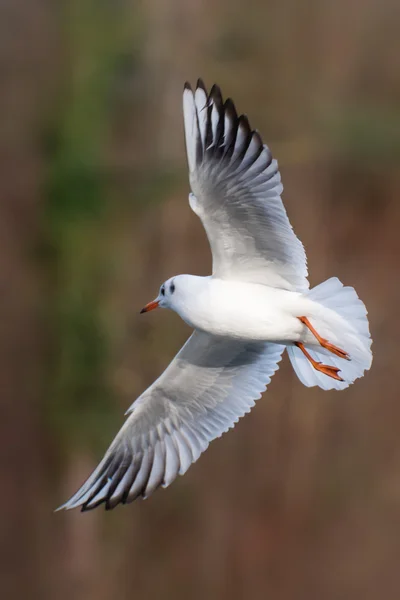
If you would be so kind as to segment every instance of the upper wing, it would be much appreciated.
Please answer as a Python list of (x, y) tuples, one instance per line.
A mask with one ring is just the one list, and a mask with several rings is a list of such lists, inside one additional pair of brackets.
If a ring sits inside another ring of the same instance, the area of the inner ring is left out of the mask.
[(184, 123), (191, 189), (190, 205), (204, 225), (211, 247), (213, 258), (213, 275), (219, 278), (244, 280), (297, 291), (308, 289), (306, 255), (302, 244), (293, 232), (280, 196), (283, 189), (277, 163), (267, 146), (263, 144), (259, 133), (251, 130), (247, 117), (243, 115), (238, 118), (233, 102), (229, 99), (223, 103), (220, 89), (214, 85), (208, 97), (203, 83), (199, 79), (195, 93), (186, 83), (183, 96)]
[(86, 482), (69, 501), (60, 508), (70, 509), (81, 506), (83, 510), (91, 509), (105, 501), (107, 509), (113, 508), (119, 503), (129, 502), (140, 496), (147, 497), (159, 486), (167, 487), (179, 474), (183, 474), (208, 446), (210, 442), (234, 425), (254, 404), (266, 387), (278, 366), (284, 347), (276, 344), (245, 342), (213, 337), (205, 333), (195, 331), (166, 370), (136, 401), (129, 410), (131, 414), (112, 443), (100, 464)]

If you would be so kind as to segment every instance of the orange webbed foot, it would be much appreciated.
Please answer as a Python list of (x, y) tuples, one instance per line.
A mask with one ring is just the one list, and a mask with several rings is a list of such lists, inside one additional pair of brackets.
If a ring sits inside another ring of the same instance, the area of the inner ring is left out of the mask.
[(315, 369), (336, 380), (340, 381), (344, 381), (339, 375), (340, 369), (336, 367), (331, 366), (320, 363), (316, 363), (313, 365)]
[(349, 354), (345, 351), (331, 343), (326, 339), (321, 337), (312, 325), (307, 317), (301, 316), (303, 317), (298, 317), (301, 322), (308, 328), (315, 337), (321, 346), (337, 356), (346, 360), (351, 360)]
[(313, 368), (334, 379), (340, 381), (345, 381), (337, 374), (341, 371), (339, 368), (332, 366), (323, 364), (315, 360), (309, 353), (302, 342), (295, 342), (295, 344), (303, 353), (310, 362), (312, 364)]
[(326, 340), (322, 338), (320, 342), (321, 346), (325, 348), (331, 352), (339, 357), (349, 361), (351, 360), (349, 354), (345, 351), (339, 348)]

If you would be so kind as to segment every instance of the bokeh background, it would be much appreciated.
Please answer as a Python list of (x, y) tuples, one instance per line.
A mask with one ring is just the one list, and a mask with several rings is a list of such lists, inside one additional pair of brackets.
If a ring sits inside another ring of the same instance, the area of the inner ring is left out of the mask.
[[(246, 0), (30, 0), (3, 0), (0, 9), (0, 529), (0, 585), (2, 598), (101, 600), (137, 598), (291, 600), (392, 600), (400, 598), (400, 403), (399, 399), (400, 119), (400, 6), (398, 0)], [(289, 216), (308, 253), (312, 286), (332, 275), (355, 287), (369, 308), (375, 358), (371, 372), (344, 393), (303, 388), (285, 359), (263, 398), (235, 430), (214, 443), (185, 476), (147, 500), (111, 511), (53, 513), (53, 509), (69, 497), (100, 459), (123, 420), (123, 412), (166, 366), (190, 332), (169, 310), (139, 317), (138, 310), (155, 295), (161, 282), (175, 273), (210, 273), (211, 259), (205, 233), (187, 203), (188, 186), (181, 111), (183, 81), (200, 77), (210, 86), (216, 81), (261, 132), (280, 162)]]

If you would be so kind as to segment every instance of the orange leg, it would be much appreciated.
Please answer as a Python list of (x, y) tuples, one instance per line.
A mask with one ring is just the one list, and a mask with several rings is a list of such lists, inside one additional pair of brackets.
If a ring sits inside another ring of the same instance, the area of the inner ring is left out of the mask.
[(341, 381), (345, 381), (337, 373), (341, 371), (339, 368), (323, 364), (313, 359), (304, 346), (301, 342), (295, 342), (295, 344), (303, 353), (310, 362), (315, 369), (336, 380)]
[(307, 317), (298, 317), (301, 322), (308, 328), (315, 337), (322, 347), (323, 347), (339, 357), (347, 360), (351, 360), (349, 354), (345, 351), (339, 348), (320, 336), (311, 324)]

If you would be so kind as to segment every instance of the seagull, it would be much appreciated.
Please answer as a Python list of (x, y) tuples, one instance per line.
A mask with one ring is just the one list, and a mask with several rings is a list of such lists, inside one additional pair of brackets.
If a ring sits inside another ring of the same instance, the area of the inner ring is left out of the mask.
[(200, 79), (194, 91), (186, 82), (183, 94), (183, 114), (190, 183), (189, 204), (204, 226), (212, 250), (212, 275), (204, 277), (183, 274), (172, 277), (161, 285), (157, 298), (140, 311), (146, 313), (159, 307), (173, 309), (195, 331), (163, 373), (131, 406), (128, 417), (98, 466), (78, 491), (60, 509), (80, 508), (84, 512), (103, 504), (107, 510), (141, 497), (146, 498), (160, 486), (167, 487), (196, 461), (212, 441), (227, 431), (252, 408), (270, 382), (286, 349), (295, 372), (305, 387), (318, 386), (325, 390), (344, 390), (371, 367), (371, 341), (366, 307), (352, 287), (344, 287), (336, 276), (313, 288), (309, 288), (306, 254), (302, 244), (293, 231), (281, 198), (283, 189), (277, 162), (257, 131), (252, 130), (245, 115), (238, 116), (231, 98), (224, 101), (217, 84), (208, 92)]

